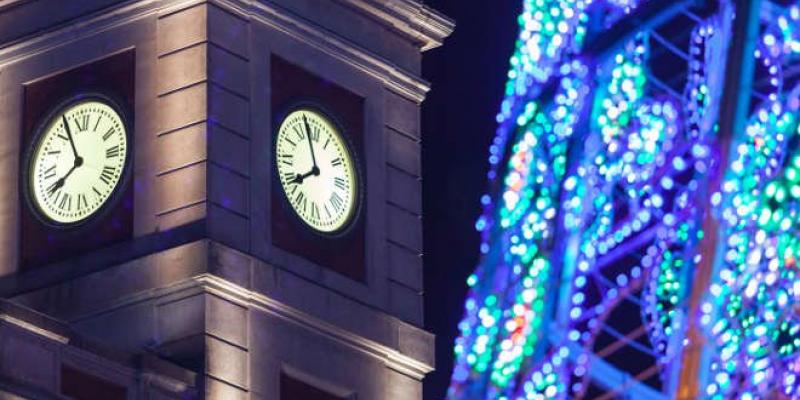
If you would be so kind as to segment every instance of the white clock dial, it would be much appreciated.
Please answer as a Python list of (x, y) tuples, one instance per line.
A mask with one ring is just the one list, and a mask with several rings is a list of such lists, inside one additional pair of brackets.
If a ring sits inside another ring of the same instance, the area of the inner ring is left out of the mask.
[(127, 132), (121, 115), (105, 100), (85, 99), (68, 105), (56, 112), (50, 120), (45, 122), (36, 140), (30, 160), (28, 184), (32, 203), (46, 219), (57, 224), (68, 225), (81, 223), (94, 214), (107, 202), (118, 187), (125, 168), (128, 149)]
[(354, 160), (341, 133), (328, 117), (313, 109), (300, 108), (287, 115), (280, 125), (277, 135), (275, 149), (275, 157), (280, 181), (284, 192), (291, 207), (304, 222), (317, 231), (328, 233), (336, 232), (345, 227), (355, 213), (358, 197), (358, 179)]

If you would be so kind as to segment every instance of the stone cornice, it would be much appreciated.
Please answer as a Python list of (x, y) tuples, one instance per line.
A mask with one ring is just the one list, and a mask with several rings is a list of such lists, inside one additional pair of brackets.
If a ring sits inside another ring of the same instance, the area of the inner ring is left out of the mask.
[(395, 0), (391, 1), (367, 0), (338, 0), (341, 2), (359, 10), (366, 14), (383, 21), (398, 31), (417, 40), (421, 50), (425, 51), (442, 45), (444, 39), (452, 33), (456, 23), (439, 12), (415, 0)]
[(391, 90), (418, 103), (422, 102), (430, 88), (430, 84), (418, 76), (375, 54), (367, 51), (344, 38), (320, 27), (271, 2), (248, 0), (208, 0), (212, 3), (243, 18), (251, 18), (258, 22), (271, 27), (332, 56), (365, 73), (380, 81)]
[(422, 380), (426, 375), (434, 370), (433, 366), (404, 354), (395, 349), (358, 335), (329, 323), (311, 315), (256, 292), (252, 291), (210, 274), (204, 274), (190, 279), (185, 283), (198, 287), (202, 287), (205, 291), (238, 303), (244, 306), (249, 306), (288, 321), (322, 336), (381, 360), (390, 368), (418, 380)]
[(204, 273), (183, 280), (172, 285), (145, 291), (119, 299), (106, 305), (101, 309), (76, 317), (73, 322), (91, 318), (97, 315), (158, 299), (163, 302), (169, 299), (188, 297), (200, 293), (209, 293), (243, 307), (259, 310), (308, 330), (319, 336), (324, 337), (381, 361), (388, 367), (415, 379), (420, 380), (434, 370), (434, 366), (402, 353), (396, 349), (346, 330), (305, 312), (238, 285), (210, 273)]
[[(430, 87), (429, 83), (418, 76), (375, 54), (282, 8), (267, 2), (248, 0), (176, 0), (170, 1), (143, 0), (122, 3), (112, 9), (87, 15), (78, 22), (70, 22), (38, 35), (26, 37), (10, 43), (0, 43), (0, 68), (69, 43), (101, 33), (153, 15), (162, 15), (202, 3), (211, 3), (242, 17), (251, 19), (281, 31), (338, 59), (380, 81), (389, 89), (415, 102), (422, 102)], [(421, 41), (421, 48), (433, 48), (452, 28), (452, 24), (431, 9), (409, 0), (391, 2), (378, 7), (378, 0), (342, 0), (385, 20), (394, 21), (391, 26), (411, 34)], [(7, 6), (26, 5), (24, 0), (13, 0)]]

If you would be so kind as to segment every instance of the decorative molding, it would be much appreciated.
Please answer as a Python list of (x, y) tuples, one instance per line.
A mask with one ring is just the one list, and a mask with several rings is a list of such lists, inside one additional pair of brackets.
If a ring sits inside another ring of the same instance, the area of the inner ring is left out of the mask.
[(212, 294), (244, 308), (253, 308), (269, 314), (313, 332), (318, 336), (332, 340), (340, 344), (382, 361), (389, 368), (421, 381), (426, 375), (434, 370), (434, 366), (404, 354), (391, 347), (363, 337), (304, 312), (211, 274), (204, 273), (162, 288), (143, 291), (112, 302), (102, 309), (77, 317), (69, 322), (73, 323), (151, 301), (161, 304), (203, 293)]
[[(113, 11), (103, 10), (87, 15), (83, 21), (63, 23), (58, 28), (33, 36), (26, 37), (9, 43), (0, 43), (0, 68), (46, 52), (65, 45), (130, 23), (150, 15), (162, 8), (160, 0), (146, 0), (115, 7)], [(202, 0), (188, 0), (181, 3), (198, 3)]]
[(327, 338), (381, 360), (390, 368), (418, 380), (422, 380), (426, 374), (433, 371), (435, 367), (403, 354), (397, 350), (360, 336), (256, 292), (254, 292), (210, 274), (204, 274), (190, 279), (203, 287), (208, 292), (231, 301), (239, 300), (239, 304), (245, 304), (312, 331), (320, 336)]
[[(429, 83), (416, 75), (332, 32), (326, 30), (274, 4), (251, 0), (174, 0), (166, 3), (162, 0), (141, 0), (86, 15), (80, 22), (69, 22), (45, 33), (24, 38), (10, 43), (0, 44), (0, 68), (43, 53), (67, 44), (155, 15), (162, 17), (202, 3), (214, 4), (229, 12), (271, 27), (313, 47), (363, 72), (381, 82), (389, 89), (420, 104), (431, 87)], [(422, 5), (417, 7), (415, 22), (427, 21), (428, 30), (437, 31), (433, 28), (441, 18), (430, 15), (437, 15)], [(372, 5), (374, 14), (381, 10), (374, 6), (377, 0), (347, 0)], [(400, 7), (403, 11), (396, 10), (394, 14), (411, 15), (410, 7)], [(438, 30), (447, 33), (446, 25)]]
[(382, 21), (402, 33), (417, 40), (422, 51), (426, 51), (441, 46), (445, 38), (452, 34), (455, 27), (455, 22), (433, 9), (415, 0), (380, 1), (376, 0), (338, 0), (341, 2)]
[(0, 0), (0, 12), (2, 12), (10, 9), (16, 7), (21, 6), (27, 3), (34, 1), (35, 0)]
[(208, 0), (212, 3), (240, 17), (253, 20), (277, 30), (299, 41), (307, 44), (361, 71), (381, 82), (389, 89), (417, 103), (421, 103), (430, 89), (430, 85), (427, 81), (381, 57), (366, 50), (333, 32), (328, 31), (277, 5), (260, 1), (246, 0)]
[(0, 314), (0, 321), (4, 321), (30, 332), (36, 335), (45, 337), (51, 340), (64, 344), (69, 344), (69, 338), (46, 329), (42, 328), (30, 323), (14, 317), (5, 313), (2, 314)]

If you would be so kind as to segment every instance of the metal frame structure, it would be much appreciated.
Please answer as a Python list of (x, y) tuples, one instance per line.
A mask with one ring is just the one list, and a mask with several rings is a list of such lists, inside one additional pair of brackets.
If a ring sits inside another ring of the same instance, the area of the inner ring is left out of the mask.
[[(587, 0), (528, 0), (520, 21), (521, 33), (500, 115), (498, 133), (490, 152), (490, 193), (482, 198), (486, 210), (475, 226), (482, 232), (484, 259), (468, 282), (471, 289), (456, 346), (456, 363), (449, 398), (571, 398), (692, 399), (711, 395), (709, 370), (715, 348), (708, 340), (708, 328), (701, 323), (711, 284), (720, 271), (724, 253), (719, 200), (735, 146), (740, 143), (755, 105), (775, 98), (760, 88), (771, 80), (758, 71), (753, 55), (763, 30), (795, 3), (777, 0), (681, 0), (677, 1)], [(635, 132), (607, 122), (629, 107), (637, 107)], [(614, 155), (617, 145), (626, 147), (637, 160), (652, 146), (653, 160), (636, 163)], [(654, 128), (647, 124), (662, 116), (661, 132), (676, 131), (646, 143)], [(598, 198), (612, 199), (588, 212), (576, 206)], [(568, 6), (583, 13), (581, 22), (564, 13)], [(547, 35), (545, 23), (557, 21), (559, 33)], [(565, 160), (562, 173), (540, 165), (544, 159), (555, 169)], [(553, 49), (555, 41), (574, 39), (572, 44)], [(643, 72), (639, 99), (632, 88)], [(786, 69), (787, 79), (795, 79), (796, 69)], [(573, 120), (564, 117), (565, 110), (576, 110)], [(677, 161), (692, 164), (687, 168), (674, 167)], [(699, 97), (701, 106), (688, 104)], [(552, 20), (536, 12), (552, 13)], [(633, 70), (629, 83), (623, 75)]]

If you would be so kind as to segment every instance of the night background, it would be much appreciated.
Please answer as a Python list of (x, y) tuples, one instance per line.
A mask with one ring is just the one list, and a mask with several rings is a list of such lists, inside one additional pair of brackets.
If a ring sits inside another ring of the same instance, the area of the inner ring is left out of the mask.
[(466, 278), (474, 269), (479, 259), (479, 236), (473, 225), (481, 210), (479, 198), (487, 189), (488, 149), (497, 125), (495, 118), (502, 99), (509, 63), (518, 31), (517, 17), (521, 11), (522, 1), (474, 1), (467, 7), (463, 0), (427, 0), (426, 4), (456, 20), (456, 29), (443, 46), (425, 53), (423, 59), (423, 77), (432, 83), (432, 89), (422, 107), (423, 156), (425, 319), (425, 328), (436, 334), (436, 371), (426, 376), (424, 399), (444, 399), (453, 365), (453, 345), (466, 294)]

